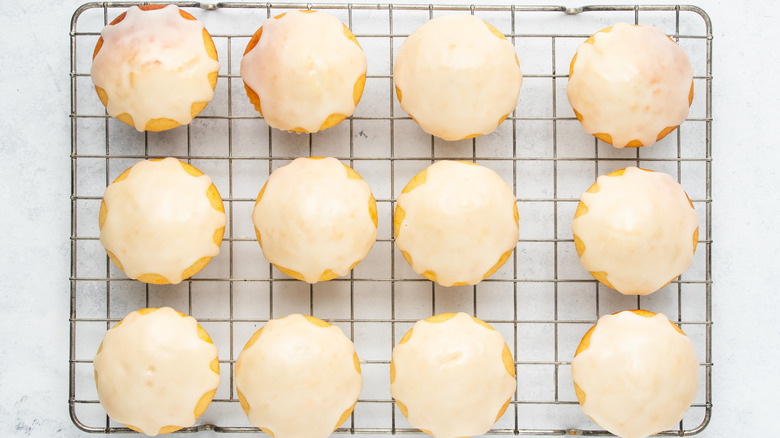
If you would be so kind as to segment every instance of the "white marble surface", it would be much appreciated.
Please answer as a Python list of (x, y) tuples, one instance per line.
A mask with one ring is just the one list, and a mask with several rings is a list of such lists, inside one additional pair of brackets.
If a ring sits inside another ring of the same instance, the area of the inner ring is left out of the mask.
[[(68, 294), (70, 214), (68, 35), (71, 14), (81, 1), (50, 2), (39, 0), (12, 5), (6, 1), (0, 19), (4, 45), (0, 57), (7, 77), (0, 85), (4, 103), (0, 109), (0, 172), (7, 184), (2, 193), (2, 229), (6, 230), (5, 249), (0, 257), (4, 296), (0, 320), (0, 436), (89, 436), (78, 431), (68, 419)], [(780, 36), (776, 11), (770, 2), (695, 1), (709, 13), (714, 27), (713, 224), (713, 405), (713, 419), (701, 437), (768, 436), (775, 431), (776, 395), (780, 380), (776, 365), (780, 357), (780, 327), (772, 319), (780, 301), (771, 287), (775, 262), (780, 258), (776, 235), (779, 214), (777, 164), (780, 156), (774, 131), (780, 100), (780, 88), (776, 79), (780, 53), (772, 48)], [(196, 436), (220, 436), (207, 431)], [(579, 7), (580, 2), (559, 2)]]

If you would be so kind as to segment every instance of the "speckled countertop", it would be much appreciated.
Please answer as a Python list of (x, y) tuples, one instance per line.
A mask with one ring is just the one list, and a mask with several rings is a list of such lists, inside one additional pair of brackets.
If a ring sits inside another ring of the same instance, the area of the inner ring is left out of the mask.
[[(50, 2), (33, 0), (12, 5), (6, 1), (0, 19), (4, 45), (0, 55), (7, 77), (0, 85), (3, 102), (0, 112), (0, 173), (6, 183), (2, 196), (0, 221), (6, 236), (0, 266), (4, 294), (0, 322), (0, 436), (89, 436), (77, 430), (68, 417), (68, 346), (70, 227), (69, 27), (71, 15), (81, 1)], [(777, 165), (780, 155), (774, 130), (780, 105), (780, 88), (776, 79), (780, 53), (772, 47), (780, 37), (774, 5), (767, 1), (698, 1), (712, 19), (714, 32), (713, 143), (712, 271), (713, 275), (713, 418), (701, 437), (775, 436), (776, 395), (780, 379), (775, 367), (780, 358), (780, 327), (773, 319), (780, 301), (773, 289), (774, 265), (780, 257), (777, 235), (779, 211)], [(200, 432), (197, 436), (218, 436), (212, 432)], [(579, 3), (556, 2), (576, 7)], [(451, 0), (452, 5), (467, 2)]]

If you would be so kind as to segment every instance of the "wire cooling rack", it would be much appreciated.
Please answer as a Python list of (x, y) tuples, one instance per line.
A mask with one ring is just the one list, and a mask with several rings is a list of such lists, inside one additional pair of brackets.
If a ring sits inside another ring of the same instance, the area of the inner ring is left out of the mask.
[[(256, 432), (241, 411), (233, 384), (233, 362), (248, 338), (269, 319), (297, 312), (316, 316), (338, 325), (357, 344), (365, 385), (353, 414), (337, 433), (417, 433), (395, 407), (389, 392), (389, 366), (392, 348), (415, 321), (438, 313), (464, 311), (485, 320), (503, 334), (515, 358), (518, 389), (507, 412), (490, 433), (523, 435), (606, 434), (580, 411), (570, 378), (570, 363), (580, 338), (599, 316), (633, 307), (664, 313), (681, 325), (694, 342), (701, 365), (701, 392), (677, 429), (665, 434), (691, 435), (707, 426), (711, 412), (711, 145), (712, 29), (707, 14), (693, 6), (634, 6), (560, 7), (355, 4), (176, 3), (202, 21), (212, 34), (222, 64), (214, 100), (190, 125), (162, 133), (141, 133), (107, 116), (88, 77), (92, 51), (104, 25), (134, 3), (88, 3), (76, 9), (70, 31), (71, 55), (72, 189), (70, 355), (69, 409), (73, 422), (83, 431), (107, 433), (129, 430), (109, 419), (97, 401), (91, 361), (105, 331), (133, 309), (168, 305), (197, 318), (218, 345), (222, 380), (213, 403), (190, 431)], [(220, 254), (201, 273), (179, 285), (152, 286), (128, 279), (109, 262), (99, 242), (98, 213), (103, 190), (119, 173), (140, 159), (174, 156), (191, 163), (211, 176), (225, 201), (228, 223)], [(625, 297), (596, 283), (579, 265), (569, 226), (580, 194), (592, 184), (598, 175), (632, 165), (670, 173), (685, 187), (700, 217), (700, 239), (693, 266), (676, 281), (648, 297)], [(392, 82), (392, 66), (396, 51), (407, 35), (430, 18), (451, 13), (472, 13), (496, 26), (515, 46), (525, 76), (517, 109), (494, 133), (471, 140), (446, 143), (423, 133), (399, 107)], [(516, 191), (520, 216), (520, 238), (512, 257), (495, 275), (475, 286), (441, 288), (413, 273), (394, 246), (392, 232), (394, 199), (412, 176), (437, 159), (471, 160), (496, 170)], [(565, 99), (568, 65), (578, 45), (591, 34), (618, 21), (659, 26), (687, 51), (694, 67), (695, 95), (688, 119), (678, 130), (650, 148), (617, 150), (584, 133)], [(311, 286), (284, 276), (264, 259), (254, 236), (250, 216), (255, 197), (270, 172), (299, 156), (335, 156), (356, 169), (372, 187), (379, 211), (379, 237), (369, 256), (347, 276)], [(290, 9), (322, 9), (334, 14), (352, 29), (369, 58), (365, 92), (354, 116), (331, 129), (312, 135), (291, 134), (270, 129), (248, 103), (239, 74), (240, 58), (252, 34), (268, 18)]]

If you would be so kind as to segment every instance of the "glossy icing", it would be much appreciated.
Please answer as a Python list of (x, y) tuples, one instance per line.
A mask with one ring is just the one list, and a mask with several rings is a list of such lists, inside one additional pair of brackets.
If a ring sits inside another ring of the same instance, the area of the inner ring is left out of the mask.
[(460, 14), (432, 19), (412, 33), (401, 45), (394, 66), (394, 81), (398, 91), (401, 106), (421, 127), (424, 131), (447, 140), (457, 140), (492, 132), (515, 107), (522, 82), (522, 73), (518, 64), (513, 45), (496, 30), (480, 19), (468, 14)]
[(334, 158), (298, 158), (292, 162), (274, 171), (259, 194), (252, 218), (264, 256), (270, 262), (293, 277), (312, 283), (346, 274), (367, 255), (374, 243), (377, 235), (376, 216), (376, 204), (368, 184), (353, 171)]
[(353, 343), (344, 335), (340, 328), (309, 317), (295, 314), (283, 318), (269, 321), (241, 352), (236, 363), (236, 384), (242, 403), (251, 423), (273, 434), (274, 438), (326, 438), (346, 418), (345, 413), (351, 411), (362, 388), (362, 377), (359, 371)]
[(490, 429), (516, 389), (513, 367), (511, 375), (506, 366), (503, 356), (508, 349), (501, 334), (464, 313), (459, 313), (446, 320), (439, 315), (430, 319), (441, 322), (417, 321), (408, 335), (394, 348), (391, 369), (391, 393), (412, 426), (422, 429), (438, 438), (449, 438), (482, 435)]
[(116, 326), (106, 332), (99, 351), (93, 360), (99, 401), (111, 419), (136, 428), (151, 436), (157, 435), (164, 426), (189, 427), (196, 421), (195, 411), (202, 397), (216, 389), (220, 381), (219, 374), (212, 369), (212, 363), (217, 360), (217, 347), (199, 336), (197, 322), (194, 318), (182, 315), (170, 308), (164, 307), (150, 312), (136, 311), (129, 314)]
[(573, 219), (572, 228), (576, 244), (584, 248), (579, 258), (583, 267), (591, 273), (606, 273), (607, 285), (624, 294), (645, 295), (656, 291), (688, 269), (692, 262), (695, 249), (694, 243), (698, 228), (698, 216), (681, 186), (669, 175), (659, 172), (652, 172), (629, 166), (621, 176), (601, 175), (596, 182), (598, 190), (585, 192), (579, 200), (587, 212)]
[(584, 130), (591, 134), (608, 134), (614, 147), (622, 148), (637, 139), (644, 147), (656, 142), (660, 133), (669, 127), (676, 127), (686, 119), (690, 104), (689, 96), (692, 92), (692, 67), (685, 51), (658, 29), (652, 26), (637, 26), (620, 23), (593, 35), (593, 39), (579, 46), (571, 67), (571, 72), (567, 87), (567, 93), (570, 104), (579, 115)]
[(202, 258), (217, 256), (219, 248), (213, 239), (216, 231), (226, 226), (226, 215), (212, 206), (207, 194), (212, 182), (208, 175), (195, 176), (188, 174), (177, 159), (169, 157), (159, 161), (140, 161), (131, 168), (126, 179), (108, 185), (103, 198), (106, 208), (106, 216), (100, 235), (100, 242), (121, 264), (123, 270), (127, 276), (134, 279), (146, 274), (159, 274), (172, 284), (180, 283), (185, 270)]
[(643, 438), (662, 431), (676, 428), (680, 420), (696, 397), (699, 384), (699, 365), (692, 343), (688, 337), (677, 331), (663, 314), (656, 314), (651, 317), (640, 316), (630, 311), (626, 311), (613, 315), (607, 315), (600, 318), (590, 337), (590, 345), (572, 360), (572, 376), (575, 383), (586, 394), (582, 410), (601, 426), (613, 433), (624, 438)]
[(176, 5), (169, 5), (160, 9), (143, 11), (136, 6), (129, 8), (124, 19), (115, 25), (108, 25), (100, 32), (104, 43), (92, 62), (91, 74), (94, 85), (104, 90), (107, 96), (107, 112), (112, 116), (128, 113), (137, 131), (143, 131), (150, 120), (160, 118), (170, 119), (181, 124), (188, 124), (192, 119), (192, 107), (194, 103), (211, 101), (214, 92), (208, 75), (219, 71), (219, 63), (208, 55), (204, 41), (204, 26), (200, 21), (184, 19)]
[(270, 126), (283, 130), (291, 131), (301, 128), (307, 132), (317, 132), (329, 116), (336, 114), (350, 116), (354, 112), (356, 104), (353, 93), (356, 84), (360, 78), (366, 74), (367, 64), (366, 58), (360, 46), (347, 37), (343, 23), (328, 13), (317, 11), (312, 13), (294, 10), (267, 20), (262, 27), (262, 33), (257, 45), (244, 55), (241, 62), (241, 78), (259, 97), (263, 117)]
[(416, 272), (445, 286), (464, 284), (476, 284), (503, 264), (517, 243), (518, 235), (518, 222), (515, 197), (511, 189), (498, 174), (489, 168), (469, 163), (444, 160), (434, 163), (413, 179), (398, 198), (395, 216), (395, 228), (396, 244)]

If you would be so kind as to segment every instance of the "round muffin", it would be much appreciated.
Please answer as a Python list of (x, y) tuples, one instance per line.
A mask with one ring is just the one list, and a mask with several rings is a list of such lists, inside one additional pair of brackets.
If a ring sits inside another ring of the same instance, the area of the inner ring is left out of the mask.
[(107, 187), (101, 203), (99, 216), (100, 240), (113, 263), (129, 277), (146, 283), (159, 284), (177, 284), (200, 271), (218, 254), (226, 223), (224, 208), (220, 195), (209, 177), (191, 165), (169, 157), (161, 160), (140, 161), (122, 173)]
[(433, 164), (419, 173), (408, 183), (397, 200), (394, 218), (395, 243), (403, 256), (415, 272), (443, 286), (473, 285), (490, 276), (502, 266), (510, 256), (517, 243), (519, 220), (515, 197), (510, 187), (493, 170), (468, 162), (443, 160)]
[(346, 274), (365, 258), (376, 240), (377, 232), (377, 217), (376, 202), (367, 183), (352, 169), (334, 158), (311, 157), (297, 159), (273, 172), (259, 193), (254, 208), (252, 218), (257, 238), (266, 259), (282, 272), (294, 278), (311, 283), (328, 280)]
[(269, 126), (282, 130), (303, 133), (313, 133), (336, 125), (354, 112), (364, 89), (367, 67), (366, 57), (357, 40), (349, 29), (335, 17), (325, 12), (307, 10), (299, 11), (295, 10), (284, 13), (266, 21), (258, 30), (248, 44), (241, 62), (240, 73), (250, 100)]
[(432, 19), (412, 33), (401, 45), (394, 66), (393, 78), (401, 107), (416, 121), (425, 132), (447, 140), (458, 140), (491, 133), (515, 109), (522, 81), (522, 74), (513, 45), (497, 29), (480, 19), (469, 14), (460, 14)]
[(516, 389), (514, 362), (510, 351), (501, 334), (482, 321), (464, 313), (445, 313), (416, 322), (393, 350), (390, 373), (391, 393), (400, 410), (412, 426), (438, 438), (466, 437), (485, 434), (505, 412)]
[(174, 5), (132, 6), (104, 28), (94, 50), (91, 76), (98, 96), (110, 115), (140, 131), (161, 131), (190, 123), (195, 116), (202, 111), (213, 97), (219, 68), (216, 49), (210, 36), (202, 24), (191, 15)]
[(283, 318), (269, 321), (251, 337), (237, 359), (235, 370), (236, 388), (240, 403), (251, 423), (275, 438), (301, 437), (326, 438), (347, 419), (353, 410), (362, 387), (362, 377), (358, 358), (353, 344), (339, 328), (317, 318), (294, 314)]
[(575, 246), (582, 265), (595, 278), (605, 285), (625, 295), (647, 295), (663, 287), (689, 268), (692, 262), (698, 239), (698, 215), (683, 188), (668, 174), (631, 167), (602, 176), (581, 196), (572, 225)]
[(639, 310), (632, 310), (604, 316), (586, 333), (578, 347), (571, 366), (576, 395), (584, 413), (607, 431), (624, 438), (643, 438), (676, 426), (695, 399), (699, 384), (699, 365), (692, 342), (676, 324), (670, 322), (665, 315)]
[(599, 31), (581, 44), (571, 62), (567, 87), (567, 96), (576, 116), (585, 131), (618, 148), (648, 146), (653, 144), (671, 132), (686, 119), (693, 96), (693, 76), (691, 63), (684, 50), (659, 29), (648, 25), (633, 25), (619, 23)]
[(167, 307), (159, 308), (147, 308), (132, 312), (106, 332), (93, 362), (99, 401), (110, 418), (134, 430), (151, 436), (168, 433), (193, 425), (195, 421), (207, 408), (214, 396), (220, 381), (217, 348), (196, 320)]

